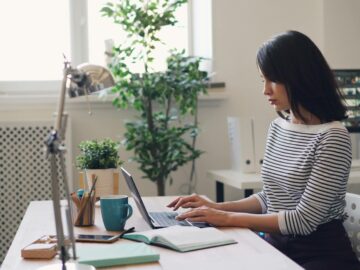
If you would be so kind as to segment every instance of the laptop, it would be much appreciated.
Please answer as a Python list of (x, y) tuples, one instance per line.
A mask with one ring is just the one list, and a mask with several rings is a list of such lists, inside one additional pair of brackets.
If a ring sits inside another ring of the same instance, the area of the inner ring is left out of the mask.
[(133, 178), (130, 173), (126, 171), (122, 166), (121, 171), (126, 181), (127, 185), (136, 204), (142, 216), (149, 226), (154, 229), (167, 227), (175, 225), (188, 226), (194, 226), (202, 228), (203, 227), (207, 227), (212, 226), (205, 222), (190, 222), (186, 220), (179, 221), (174, 218), (179, 214), (175, 212), (148, 212), (144, 204)]

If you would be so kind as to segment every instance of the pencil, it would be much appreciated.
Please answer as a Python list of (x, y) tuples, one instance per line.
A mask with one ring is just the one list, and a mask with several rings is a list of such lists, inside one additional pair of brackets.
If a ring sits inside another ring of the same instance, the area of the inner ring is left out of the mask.
[[(91, 196), (94, 191), (96, 182), (97, 182), (97, 176), (96, 176), (91, 187), (90, 191), (88, 196), (84, 196), (84, 204), (82, 205), (76, 220), (75, 223), (76, 225), (79, 222), (82, 217)], [(84, 195), (86, 195), (85, 193)]]

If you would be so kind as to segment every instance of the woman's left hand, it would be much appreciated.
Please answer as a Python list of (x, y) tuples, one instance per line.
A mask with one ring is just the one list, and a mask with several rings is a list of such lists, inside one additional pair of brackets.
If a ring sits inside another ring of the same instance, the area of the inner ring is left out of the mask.
[(193, 222), (206, 222), (215, 226), (230, 226), (229, 221), (229, 219), (232, 213), (211, 208), (204, 206), (203, 207), (195, 208), (193, 209), (178, 215), (175, 219), (182, 220), (187, 219), (188, 221)]

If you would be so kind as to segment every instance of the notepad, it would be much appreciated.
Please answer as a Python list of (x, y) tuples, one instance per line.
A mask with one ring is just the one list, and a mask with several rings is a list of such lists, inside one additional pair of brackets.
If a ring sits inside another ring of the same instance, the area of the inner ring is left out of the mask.
[(223, 232), (213, 227), (204, 228), (200, 228), (192, 226), (181, 226), (177, 225), (169, 227), (160, 229), (139, 232), (129, 233), (124, 235), (123, 238), (138, 241), (144, 242), (148, 244), (160, 245), (178, 251), (183, 252), (211, 247), (237, 243), (236, 241)]
[(128, 243), (126, 244), (88, 244), (77, 247), (78, 257), (78, 262), (82, 264), (86, 264), (91, 265), (95, 267), (105, 267), (117, 265), (136, 264), (152, 262), (158, 261), (160, 257), (159, 253), (156, 252), (148, 246), (142, 243)]

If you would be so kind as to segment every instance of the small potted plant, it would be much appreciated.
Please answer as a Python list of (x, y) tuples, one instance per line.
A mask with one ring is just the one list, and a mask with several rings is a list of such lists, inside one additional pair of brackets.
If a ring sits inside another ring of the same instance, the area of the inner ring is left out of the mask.
[(116, 169), (120, 166), (122, 162), (119, 157), (119, 143), (109, 139), (102, 140), (92, 140), (82, 141), (79, 145), (81, 153), (76, 158), (76, 164), (78, 169), (83, 170), (86, 178), (88, 187), (90, 187), (95, 176), (98, 178), (96, 185), (96, 196), (99, 197), (103, 195), (116, 194), (118, 193), (119, 181), (118, 173)]

